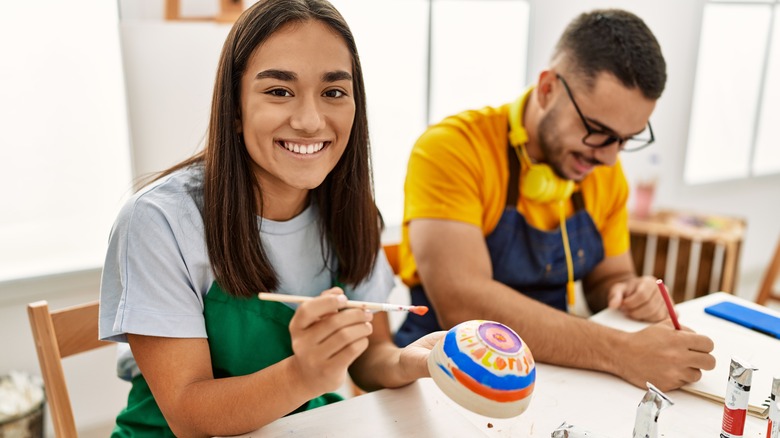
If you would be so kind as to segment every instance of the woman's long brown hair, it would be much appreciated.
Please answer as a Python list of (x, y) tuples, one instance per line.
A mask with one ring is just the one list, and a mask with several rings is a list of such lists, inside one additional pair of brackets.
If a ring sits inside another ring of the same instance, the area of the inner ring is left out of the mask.
[[(275, 291), (279, 284), (279, 280), (261, 243), (257, 220), (262, 211), (256, 212), (256, 199), (262, 199), (262, 187), (251, 171), (251, 159), (237, 130), (241, 119), (240, 108), (241, 80), (252, 53), (272, 34), (288, 23), (318, 20), (342, 36), (352, 55), (353, 90), (356, 110), (349, 141), (342, 157), (321, 185), (311, 191), (310, 196), (319, 211), (323, 244), (327, 242), (337, 258), (339, 280), (346, 284), (357, 284), (371, 273), (380, 245), (381, 219), (373, 197), (366, 101), (362, 72), (354, 38), (344, 19), (331, 4), (323, 0), (261, 0), (245, 11), (239, 18), (228, 35), (220, 57), (214, 90), (206, 145), (203, 151), (161, 173), (158, 179), (180, 169), (202, 163), (204, 167), (203, 219), (209, 259), (217, 281), (224, 290), (235, 296), (251, 296), (261, 291)], [(328, 254), (322, 254), (327, 266)]]

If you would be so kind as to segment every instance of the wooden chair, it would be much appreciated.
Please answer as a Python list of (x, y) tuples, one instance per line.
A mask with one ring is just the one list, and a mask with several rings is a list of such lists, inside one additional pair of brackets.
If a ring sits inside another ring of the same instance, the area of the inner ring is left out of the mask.
[(50, 312), (47, 301), (38, 301), (28, 305), (28, 314), (38, 357), (54, 429), (56, 437), (74, 437), (78, 436), (61, 359), (83, 352), (112, 345), (112, 343), (98, 340), (98, 301), (74, 306)]
[(764, 275), (756, 302), (761, 305), (765, 305), (768, 300), (773, 300), (780, 301), (780, 290), (775, 290), (775, 285), (780, 275), (780, 238), (778, 241), (774, 255)]
[(715, 291), (734, 292), (737, 284), (739, 258), (746, 225), (744, 219), (667, 210), (662, 210), (646, 218), (630, 217), (629, 224), (632, 257), (638, 275), (651, 275), (664, 280), (673, 296), (675, 303), (703, 296)]
[(389, 263), (393, 270), (394, 274), (399, 275), (400, 271), (399, 247), (400, 243), (388, 243), (383, 245), (383, 249), (385, 253)]

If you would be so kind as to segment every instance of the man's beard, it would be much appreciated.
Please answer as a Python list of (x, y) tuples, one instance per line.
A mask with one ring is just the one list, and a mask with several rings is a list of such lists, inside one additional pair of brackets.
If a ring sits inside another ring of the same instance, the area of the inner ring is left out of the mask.
[(562, 164), (565, 153), (561, 144), (559, 137), (554, 134), (557, 128), (555, 119), (558, 111), (555, 107), (551, 111), (544, 115), (538, 126), (538, 130), (539, 134), (538, 138), (539, 146), (543, 156), (543, 160), (553, 171), (559, 178), (566, 180), (571, 179), (563, 173)]

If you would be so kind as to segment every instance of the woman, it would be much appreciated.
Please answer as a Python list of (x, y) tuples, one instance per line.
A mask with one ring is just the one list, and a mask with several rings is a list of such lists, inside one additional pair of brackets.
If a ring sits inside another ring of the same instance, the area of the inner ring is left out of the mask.
[[(133, 354), (120, 360), (120, 368), (131, 369), (132, 387), (127, 407), (118, 417), (114, 436), (209, 436), (247, 433), (292, 412), (313, 408), (340, 399), (329, 392), (341, 387), (348, 368), (353, 380), (365, 389), (402, 386), (428, 374), (426, 359), (440, 332), (401, 350), (393, 346), (386, 314), (344, 308), (346, 298), (384, 302), (393, 284), (393, 275), (380, 247), (381, 220), (372, 196), (366, 107), (362, 73), (353, 36), (340, 14), (325, 0), (261, 0), (239, 17), (223, 47), (215, 86), (208, 137), (204, 151), (172, 168), (124, 205), (112, 231), (101, 287), (101, 339), (128, 342)], [(294, 310), (289, 305), (257, 300), (257, 291), (319, 296)]]

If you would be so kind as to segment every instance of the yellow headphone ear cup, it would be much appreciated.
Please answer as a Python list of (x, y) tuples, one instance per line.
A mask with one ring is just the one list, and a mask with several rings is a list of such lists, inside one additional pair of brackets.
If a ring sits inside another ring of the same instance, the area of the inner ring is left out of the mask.
[(521, 190), (522, 197), (538, 202), (544, 202), (559, 201), (568, 199), (574, 191), (575, 185), (573, 181), (568, 180), (564, 180), (558, 177), (548, 165), (544, 164), (532, 164), (526, 175), (522, 177)]
[(524, 162), (529, 168), (527, 175), (522, 177), (521, 188), (521, 195), (525, 198), (538, 202), (546, 202), (566, 200), (570, 197), (575, 188), (575, 182), (559, 178), (547, 164), (532, 164), (525, 149), (525, 145), (528, 141), (528, 135), (521, 123), (522, 117), (522, 112), (531, 93), (528, 92), (510, 104), (508, 117), (510, 126), (509, 133), (509, 143), (515, 147), (519, 159)]

